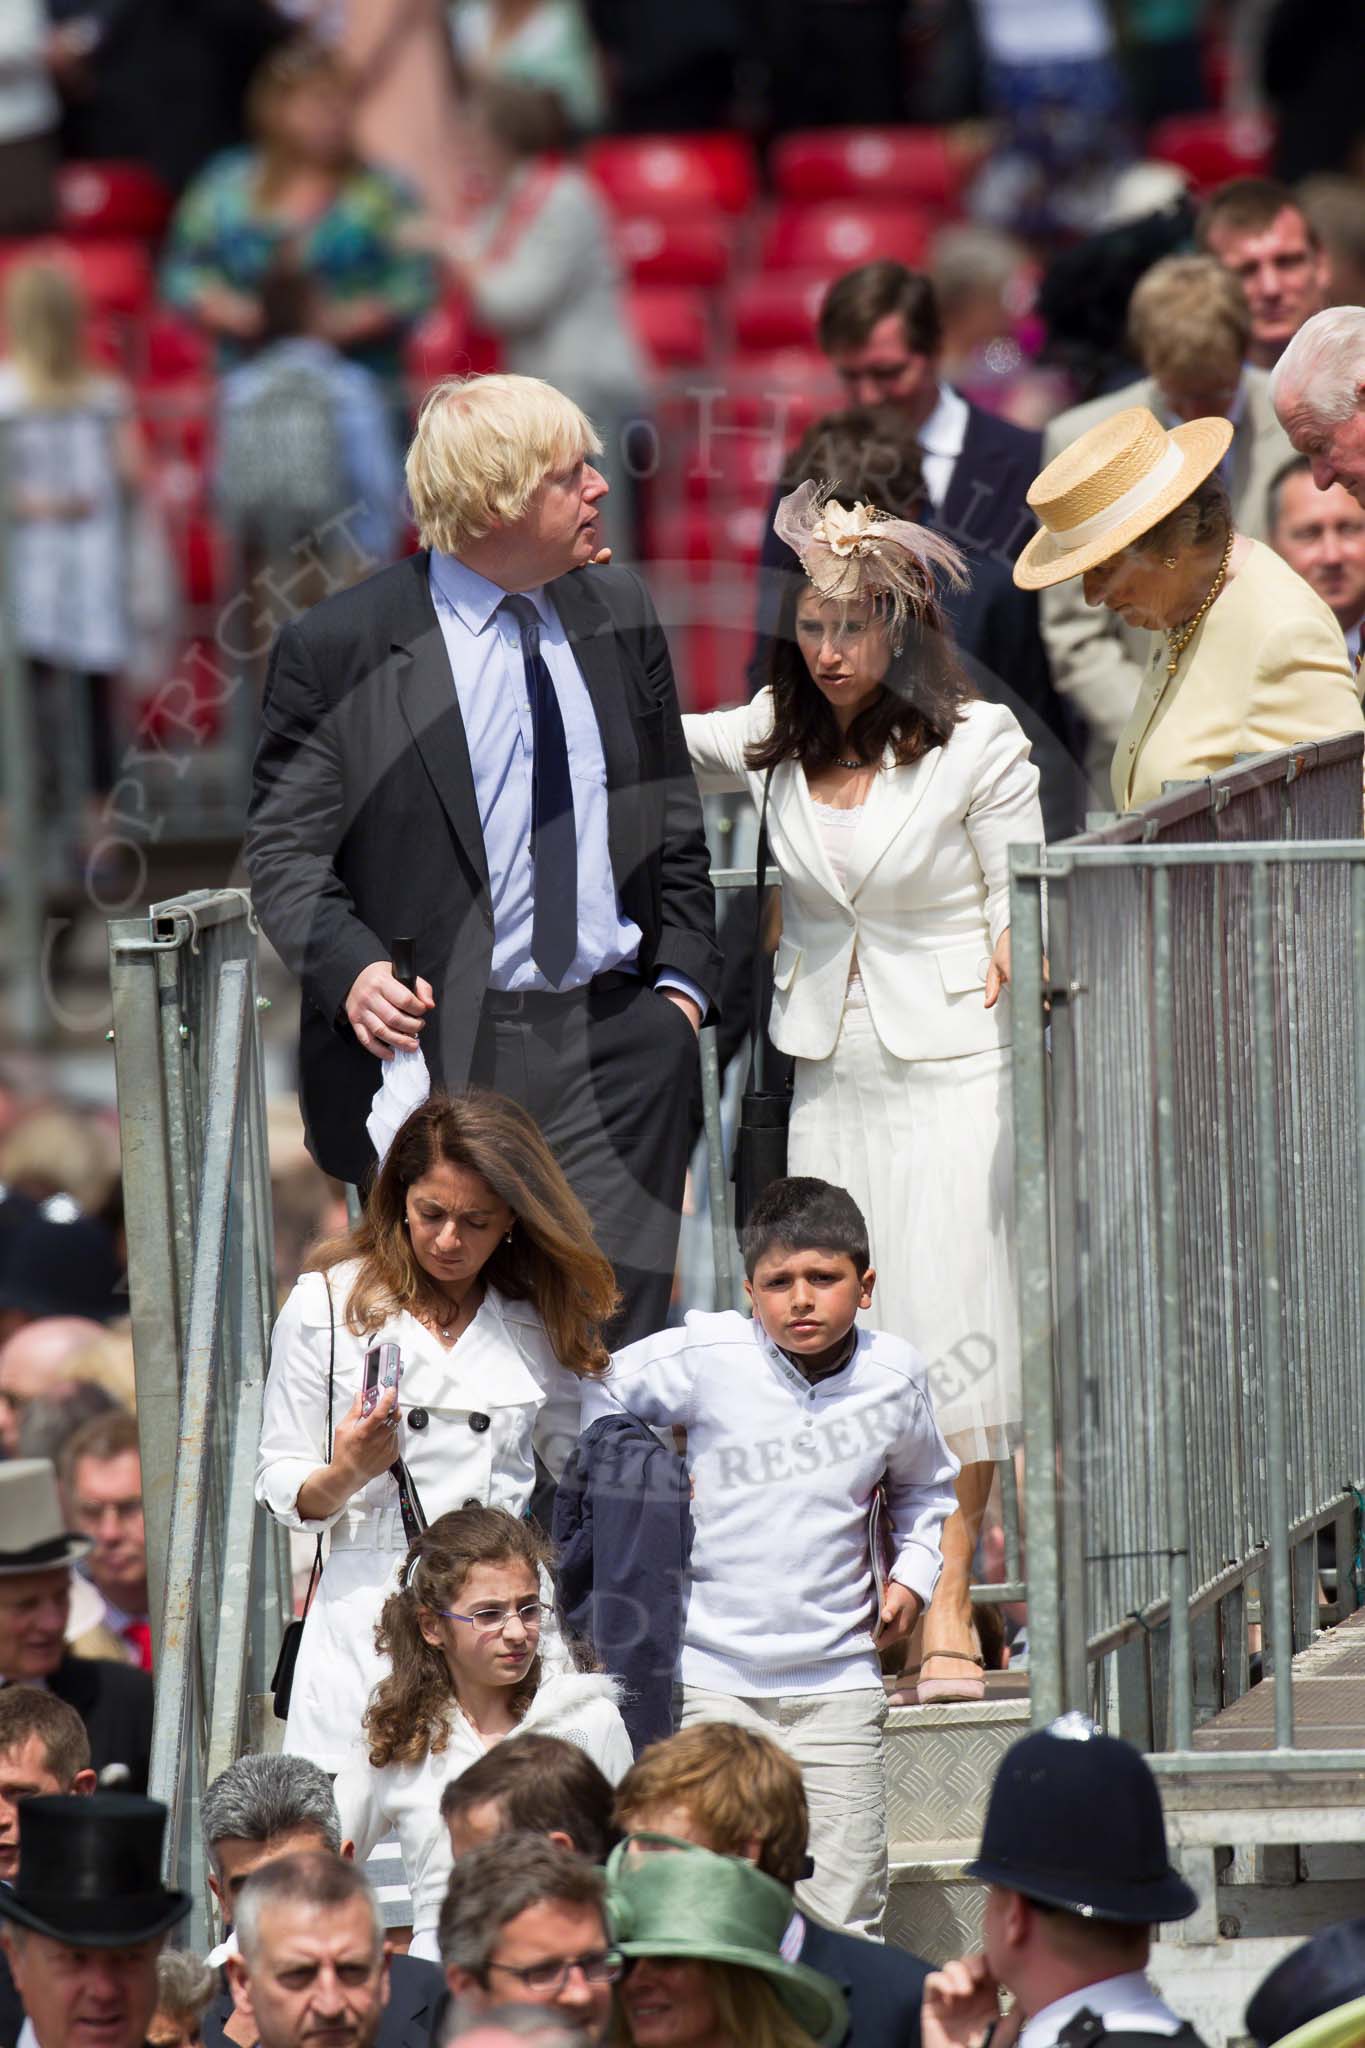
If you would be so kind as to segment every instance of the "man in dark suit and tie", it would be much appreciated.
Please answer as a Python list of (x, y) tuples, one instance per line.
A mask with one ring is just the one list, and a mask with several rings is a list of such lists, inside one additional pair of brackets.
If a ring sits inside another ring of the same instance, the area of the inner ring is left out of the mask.
[[(971, 403), (940, 378), (941, 322), (930, 278), (893, 261), (875, 261), (848, 273), (830, 285), (817, 322), (818, 343), (838, 376), (850, 406), (894, 407), (910, 423), (918, 440), (932, 523), (964, 551), (970, 570), (985, 560), (1009, 568), (1036, 524), (1024, 497), (1039, 468), (1042, 435), (1013, 425)], [(779, 614), (785, 572), (800, 570), (795, 557), (773, 531), (772, 516), (788, 485), (784, 478), (774, 495), (762, 545), (756, 643), (750, 666), (751, 695), (766, 681), (767, 646)], [(878, 503), (874, 477), (865, 476), (865, 495)], [(963, 600), (964, 609), (972, 604), (970, 589)]]
[[(624, 1297), (618, 1342), (656, 1330), (666, 1318), (681, 1204), (697, 1029), (719, 975), (708, 857), (664, 636), (644, 587), (630, 570), (599, 566), (598, 506), (608, 486), (589, 460), (600, 443), (578, 407), (538, 379), (496, 376), (439, 385), (424, 402), (406, 469), (423, 552), (326, 601), (281, 631), (272, 656), (244, 855), (261, 924), (303, 986), (299, 1088), (309, 1148), (327, 1172), (364, 1185), (376, 1157), (364, 1127), (386, 1058), (421, 1046), (434, 1089), (483, 1084), (519, 1099), (540, 1122), (616, 1268)], [(415, 940), (414, 989), (393, 976), (395, 936)]]

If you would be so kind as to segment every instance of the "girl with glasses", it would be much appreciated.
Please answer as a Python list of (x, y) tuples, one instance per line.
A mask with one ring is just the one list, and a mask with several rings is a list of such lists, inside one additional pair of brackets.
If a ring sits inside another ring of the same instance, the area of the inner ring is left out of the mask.
[(531, 1731), (573, 1742), (616, 1784), (632, 1763), (631, 1746), (618, 1707), (615, 1681), (566, 1664), (547, 1604), (551, 1551), (533, 1525), (501, 1509), (474, 1504), (439, 1517), (410, 1547), (397, 1590), (385, 1602), (375, 1640), (391, 1668), (374, 1693), (364, 1721), (366, 1746), (344, 1767), (334, 1786), (343, 1827), (362, 1861), (390, 1829), (397, 1831), (413, 1903), (413, 1955), (435, 1958), (437, 1921), (452, 1863), (448, 1832), (440, 1811), (442, 1788), (501, 1740)]

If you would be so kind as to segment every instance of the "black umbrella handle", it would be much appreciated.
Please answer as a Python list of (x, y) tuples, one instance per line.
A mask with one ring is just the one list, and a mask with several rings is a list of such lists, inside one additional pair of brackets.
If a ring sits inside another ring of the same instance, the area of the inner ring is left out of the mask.
[(416, 994), (416, 978), (415, 940), (411, 936), (395, 937), (392, 943), (392, 970), (395, 978), (411, 992)]

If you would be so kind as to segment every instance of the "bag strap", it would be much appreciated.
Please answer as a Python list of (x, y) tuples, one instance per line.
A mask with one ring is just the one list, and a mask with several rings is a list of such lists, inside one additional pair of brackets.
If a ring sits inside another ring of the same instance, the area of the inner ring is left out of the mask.
[(416, 1485), (400, 1455), (389, 1468), (397, 1483), (401, 1516), (406, 1540), (410, 1545), (427, 1528), (428, 1524)]
[(762, 967), (763, 958), (762, 937), (769, 849), (767, 822), (774, 763), (765, 775), (760, 813), (755, 869), (755, 902), (752, 973), (751, 1053), (748, 1083), (751, 1092), (765, 1093), (765, 1077), (767, 1034), (763, 1000), (765, 983)]
[[(334, 1379), (335, 1369), (335, 1321), (334, 1302), (329, 1281), (325, 1279), (329, 1305), (329, 1355), (326, 1418), (326, 1463), (330, 1465), (334, 1447), (333, 1426)], [(323, 1568), (323, 1541), (321, 1531), (316, 1539), (316, 1552), (304, 1601), (302, 1619), (306, 1620)]]

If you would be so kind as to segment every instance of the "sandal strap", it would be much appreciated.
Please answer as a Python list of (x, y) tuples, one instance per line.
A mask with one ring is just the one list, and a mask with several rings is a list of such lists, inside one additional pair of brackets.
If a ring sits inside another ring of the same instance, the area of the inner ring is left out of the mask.
[(958, 1661), (972, 1665), (984, 1671), (984, 1661), (983, 1656), (944, 1649), (926, 1651), (922, 1666), (937, 1659), (944, 1659)]

